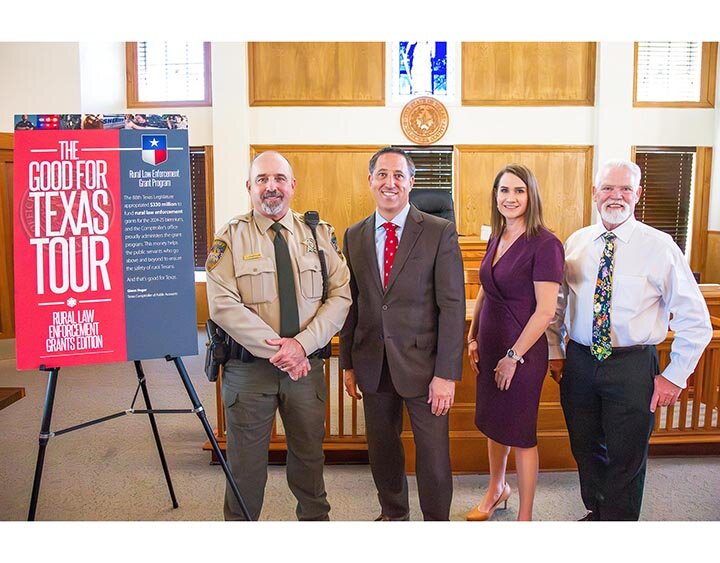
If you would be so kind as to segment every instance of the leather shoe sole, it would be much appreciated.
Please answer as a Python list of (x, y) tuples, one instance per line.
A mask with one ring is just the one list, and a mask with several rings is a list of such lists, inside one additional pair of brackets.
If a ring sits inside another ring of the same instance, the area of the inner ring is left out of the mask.
[(409, 515), (405, 515), (404, 517), (398, 518), (392, 518), (383, 514), (381, 514), (373, 521), (409, 521)]

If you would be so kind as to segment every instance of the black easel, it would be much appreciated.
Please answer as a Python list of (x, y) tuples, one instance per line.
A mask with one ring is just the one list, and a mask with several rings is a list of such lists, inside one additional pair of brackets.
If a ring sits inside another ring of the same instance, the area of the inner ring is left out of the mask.
[[(199, 417), (213, 448), (214, 452), (222, 467), (228, 482), (238, 502), (246, 520), (251, 520), (248, 510), (241, 496), (236, 483), (223, 456), (203, 408), (192, 384), (181, 358), (167, 355), (165, 361), (173, 361), (192, 403), (193, 409), (152, 409), (141, 362), (134, 360), (138, 383), (132, 403), (129, 409), (51, 433), (50, 425), (60, 367), (50, 368), (41, 365), (39, 370), (49, 372), (49, 376), (39, 438), (39, 448), (28, 517), (28, 521), (35, 521), (35, 516), (45, 455), (45, 451), (50, 438), (54, 437), (129, 414), (147, 414), (149, 418), (172, 503), (173, 508), (177, 509), (178, 505), (154, 416), (156, 414), (195, 413)], [(139, 391), (142, 391), (146, 409), (134, 409)]]

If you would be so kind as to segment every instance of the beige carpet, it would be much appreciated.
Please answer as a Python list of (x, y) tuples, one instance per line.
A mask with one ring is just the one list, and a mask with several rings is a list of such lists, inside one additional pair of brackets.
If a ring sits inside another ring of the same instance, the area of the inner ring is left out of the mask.
[[(103, 521), (222, 520), (222, 500), (225, 483), (221, 467), (209, 464), (210, 456), (201, 449), (206, 436), (195, 414), (158, 415), (158, 423), (180, 508), (172, 508), (146, 415), (130, 415), (51, 439), (48, 446), (37, 514), (37, 520)], [(25, 386), (28, 396), (0, 412), (0, 521), (23, 521), (27, 516), (38, 447), (37, 442), (47, 376), (38, 372), (16, 372), (12, 359), (0, 360), (0, 386)], [(720, 520), (720, 457), (650, 459), (642, 518), (646, 520)], [(51, 429), (56, 430), (129, 408), (136, 384), (132, 363), (61, 369)], [(368, 521), (373, 519), (379, 511), (368, 465), (326, 466), (326, 484), (334, 520)], [(583, 514), (576, 472), (541, 473), (535, 507), (535, 519), (547, 521), (575, 520)], [(190, 403), (173, 365), (159, 359), (144, 363), (154, 408), (190, 408)], [(294, 521), (295, 503), (285, 481), (284, 466), (271, 466), (270, 471), (262, 520)], [(488, 476), (456, 476), (451, 520), (463, 520), (466, 513), (480, 497)], [(200, 356), (186, 358), (186, 365), (211, 423), (215, 424), (214, 386), (204, 378)], [(512, 496), (507, 510), (496, 513), (496, 520), (513, 520), (517, 514), (517, 495)], [(414, 480), (411, 476), (411, 519), (421, 520)], [(510, 485), (515, 488), (514, 474), (509, 476)]]

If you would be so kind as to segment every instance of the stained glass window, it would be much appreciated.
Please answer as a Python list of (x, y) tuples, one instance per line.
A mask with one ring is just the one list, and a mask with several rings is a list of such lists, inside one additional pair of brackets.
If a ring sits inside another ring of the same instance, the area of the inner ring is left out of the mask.
[(392, 44), (392, 98), (397, 101), (402, 101), (414, 96), (429, 95), (443, 99), (454, 97), (455, 44), (441, 41), (400, 41)]

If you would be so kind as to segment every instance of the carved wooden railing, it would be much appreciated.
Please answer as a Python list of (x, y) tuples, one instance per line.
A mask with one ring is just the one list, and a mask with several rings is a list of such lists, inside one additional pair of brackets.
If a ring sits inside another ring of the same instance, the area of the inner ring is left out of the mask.
[[(679, 453), (683, 452), (682, 447), (700, 444), (720, 445), (720, 319), (713, 316), (714, 330), (713, 337), (677, 404), (659, 409), (651, 445), (665, 447), (670, 446)], [(354, 455), (367, 450), (363, 413), (357, 401), (345, 395), (342, 377), (337, 360), (338, 350), (336, 338), (333, 344), (333, 358), (326, 362), (325, 375), (327, 390), (325, 452), (336, 454), (335, 461), (342, 461), (342, 453), (348, 453), (347, 459), (358, 460)], [(450, 436), (453, 467), (456, 472), (487, 472), (484, 437), (474, 426), (474, 400), (475, 378), (465, 360), (465, 371), (456, 391), (456, 405), (450, 413)], [(541, 469), (571, 469), (575, 467), (569, 448), (566, 429), (560, 406), (557, 385), (548, 377), (544, 384), (538, 420), (538, 439)], [(221, 449), (225, 448), (225, 425), (219, 380), (216, 388), (218, 425), (216, 433)], [(406, 419), (402, 437), (405, 446), (408, 472), (414, 470), (414, 447), (411, 431)], [(272, 432), (270, 450), (279, 453), (286, 449), (284, 432), (278, 416)], [(673, 336), (670, 332), (667, 339), (657, 347), (661, 367), (667, 365)], [(473, 303), (468, 301), (469, 311)], [(208, 442), (205, 449), (211, 450)]]
[[(356, 399), (350, 397), (345, 393), (342, 374), (338, 367), (338, 358), (339, 350), (337, 337), (333, 339), (332, 358), (325, 362), (325, 380), (327, 392), (324, 450), (328, 451), (335, 450), (367, 450), (367, 441), (365, 436), (363, 412)], [(285, 449), (285, 438), (281, 418), (277, 415), (271, 436), (271, 449)]]
[[(354, 452), (367, 450), (367, 441), (365, 435), (364, 418), (362, 408), (359, 408), (358, 401), (350, 397), (345, 393), (341, 370), (338, 369), (338, 359), (339, 350), (337, 337), (334, 337), (332, 348), (332, 358), (325, 362), (325, 380), (327, 392), (324, 451), (341, 451)], [(217, 419), (218, 423), (215, 432), (220, 447), (224, 451), (226, 440), (226, 430), (221, 391), (222, 372), (216, 384)], [(286, 447), (284, 429), (278, 414), (271, 433), (270, 451), (285, 451)], [(206, 442), (204, 449), (211, 450), (210, 443)]]
[[(705, 350), (694, 372), (689, 379), (687, 387), (680, 395), (680, 399), (676, 404), (658, 409), (654, 431), (650, 444), (670, 444), (720, 442), (719, 410), (720, 406), (720, 329), (720, 319), (713, 318), (715, 328), (712, 340)], [(658, 353), (661, 369), (669, 363), (669, 355), (673, 337), (671, 332), (665, 341), (658, 346)]]

